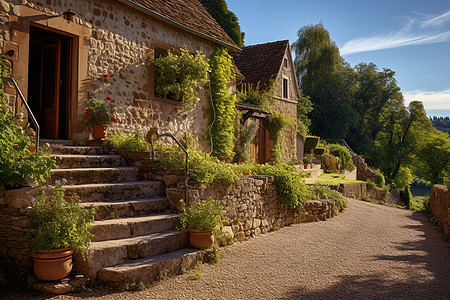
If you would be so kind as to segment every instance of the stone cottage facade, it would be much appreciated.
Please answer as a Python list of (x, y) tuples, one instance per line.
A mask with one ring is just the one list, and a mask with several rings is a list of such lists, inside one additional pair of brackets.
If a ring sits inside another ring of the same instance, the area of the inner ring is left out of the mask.
[[(272, 84), (274, 88), (274, 97), (277, 109), (289, 115), (296, 124), (297, 116), (297, 100), (300, 96), (292, 58), (290, 45), (288, 40), (268, 43), (248, 46), (243, 48), (242, 52), (237, 53), (233, 53), (234, 60), (241, 73), (245, 76), (245, 79), (238, 83), (238, 88), (247, 86), (258, 87), (262, 90)], [(270, 139), (267, 122), (267, 115), (256, 113), (251, 116), (258, 122), (258, 131), (256, 136), (251, 145), (251, 156), (254, 161), (258, 163), (264, 163), (272, 159), (272, 155), (271, 151), (273, 143)], [(296, 160), (296, 128), (283, 132), (283, 158), (287, 161)], [(244, 104), (240, 109), (245, 113), (250, 110)]]
[[(137, 129), (145, 133), (151, 126), (157, 126), (161, 132), (170, 132), (180, 136), (187, 131), (200, 143), (203, 150), (208, 150), (209, 144), (200, 141), (200, 136), (204, 134), (209, 125), (209, 118), (205, 112), (210, 103), (207, 91), (201, 90), (199, 103), (192, 111), (186, 111), (183, 102), (159, 98), (154, 94), (153, 69), (145, 64), (145, 59), (155, 53), (186, 47), (191, 54), (201, 50), (207, 57), (218, 47), (224, 47), (232, 51), (241, 51), (197, 0), (46, 0), (42, 1), (26, 0), (0, 0), (0, 17), (2, 25), (0, 35), (0, 48), (10, 62), (13, 77), (20, 78), (19, 86), (41, 126), (41, 137), (49, 139), (71, 139), (81, 143), (89, 138), (89, 128), (83, 128), (80, 114), (84, 111), (88, 99), (93, 96), (100, 98), (112, 97), (109, 109), (117, 122), (110, 126), (109, 131), (130, 133)], [(10, 107), (14, 112), (27, 114), (12, 90), (7, 90)]]

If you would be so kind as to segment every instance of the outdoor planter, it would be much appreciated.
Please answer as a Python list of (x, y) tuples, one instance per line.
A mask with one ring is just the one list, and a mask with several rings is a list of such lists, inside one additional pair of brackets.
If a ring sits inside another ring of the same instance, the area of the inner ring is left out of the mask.
[(37, 277), (43, 280), (52, 281), (61, 279), (69, 275), (71, 271), (73, 266), (72, 259), (73, 250), (69, 248), (58, 248), (60, 249), (44, 250), (36, 250), (32, 256), (34, 260), (34, 272)]
[(91, 125), (92, 127), (92, 135), (95, 140), (100, 140), (105, 138), (106, 136), (106, 132), (107, 126), (103, 125)]
[(214, 237), (211, 230), (189, 230), (189, 241), (192, 247), (199, 248), (207, 248), (213, 245), (214, 243)]

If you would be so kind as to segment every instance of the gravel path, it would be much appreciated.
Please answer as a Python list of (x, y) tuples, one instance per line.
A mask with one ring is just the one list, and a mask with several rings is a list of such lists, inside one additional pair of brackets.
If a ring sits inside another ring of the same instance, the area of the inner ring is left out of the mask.
[(442, 235), (436, 232), (425, 217), (419, 213), (348, 199), (349, 205), (345, 212), (336, 217), (325, 222), (298, 224), (225, 248), (225, 256), (218, 264), (201, 266), (202, 276), (193, 280), (193, 272), (160, 281), (156, 285), (137, 292), (114, 293), (100, 290), (65, 296), (54, 297), (53, 299), (78, 299), (97, 298), (118, 300), (123, 299), (450, 299), (450, 243), (444, 241)]

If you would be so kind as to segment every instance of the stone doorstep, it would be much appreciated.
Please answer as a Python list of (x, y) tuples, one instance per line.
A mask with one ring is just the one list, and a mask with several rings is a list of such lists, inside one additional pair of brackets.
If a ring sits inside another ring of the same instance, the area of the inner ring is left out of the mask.
[(85, 168), (92, 167), (90, 168), (101, 167), (113, 167), (126, 166), (125, 160), (119, 155), (100, 154), (98, 155), (87, 155), (65, 154), (58, 155), (52, 155), (56, 160), (57, 168), (60, 169), (81, 168)]
[(73, 146), (55, 145), (51, 145), (51, 150), (54, 155), (61, 154), (83, 155), (94, 155), (109, 154), (111, 150), (107, 147), (95, 146)]
[(109, 286), (118, 286), (122, 284), (129, 284), (133, 285), (141, 283), (148, 284), (160, 278), (160, 276), (173, 276), (191, 269), (199, 262), (203, 261), (204, 252), (200, 250), (190, 249), (185, 248), (160, 255), (152, 257), (133, 260), (129, 260), (122, 264), (116, 266), (103, 268), (98, 273), (97, 277), (99, 281)]
[(94, 236), (92, 242), (111, 240), (127, 238), (161, 232), (173, 229), (178, 221), (178, 214), (160, 214), (158, 215), (151, 215), (139, 217), (133, 217), (113, 219), (102, 221), (96, 221), (92, 227), (91, 232)]
[(123, 263), (129, 259), (136, 259), (158, 255), (166, 253), (186, 247), (188, 240), (188, 235), (184, 232), (173, 230), (163, 232), (129, 238), (96, 242), (91, 243), (84, 258), (76, 256), (74, 264), (79, 268), (78, 272), (83, 273), (94, 280), (98, 271), (103, 268), (118, 265)]
[(63, 169), (55, 169), (51, 170), (51, 178), (46, 181), (50, 184), (52, 184), (57, 180), (66, 179), (68, 185), (78, 184), (95, 183), (129, 182), (138, 180), (138, 168), (134, 167), (113, 167), (109, 168), (85, 168)]
[(75, 290), (81, 288), (90, 280), (82, 275), (77, 275), (73, 276), (61, 279), (62, 280), (47, 282), (49, 281), (43, 281), (36, 278), (36, 282), (33, 283), (33, 287), (35, 290), (50, 294), (59, 295), (66, 294)]
[(161, 182), (151, 181), (134, 181), (136, 182), (113, 183), (90, 184), (86, 184), (66, 186), (64, 188), (66, 195), (71, 192), (78, 194), (82, 202), (101, 202), (119, 200), (127, 199), (129, 200), (145, 198), (150, 198), (162, 194), (162, 186)]
[(87, 208), (95, 208), (96, 210), (95, 220), (98, 221), (126, 217), (131, 217), (141, 215), (146, 215), (152, 213), (158, 213), (165, 212), (168, 208), (168, 200), (164, 197), (155, 197), (147, 199), (125, 200), (121, 200), (109, 202), (90, 202), (80, 203), (81, 206)]

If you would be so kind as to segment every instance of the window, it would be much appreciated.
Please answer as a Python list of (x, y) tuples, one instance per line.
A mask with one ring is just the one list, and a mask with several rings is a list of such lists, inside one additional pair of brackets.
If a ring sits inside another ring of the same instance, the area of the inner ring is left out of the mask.
[(288, 62), (287, 58), (284, 58), (283, 63), (283, 67), (287, 68), (288, 66)]
[(283, 79), (283, 84), (282, 88), (283, 98), (288, 98), (289, 93), (288, 92), (288, 82), (289, 82), (287, 78), (283, 78), (282, 81)]

